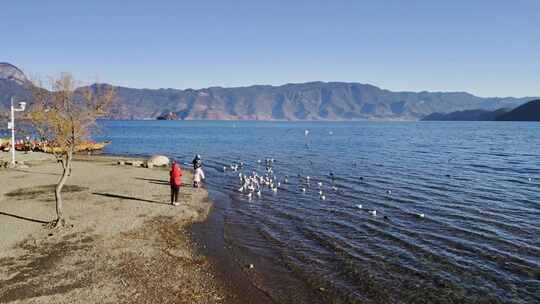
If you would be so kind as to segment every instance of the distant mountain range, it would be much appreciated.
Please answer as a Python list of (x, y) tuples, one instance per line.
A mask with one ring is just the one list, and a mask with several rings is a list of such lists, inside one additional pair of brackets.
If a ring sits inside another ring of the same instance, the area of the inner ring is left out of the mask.
[(534, 100), (522, 105), (511, 111), (497, 116), (495, 120), (502, 121), (540, 121), (540, 99)]
[(423, 118), (424, 121), (540, 121), (540, 98), (526, 103), (512, 110), (505, 108), (493, 111), (481, 110), (476, 110), (458, 111), (445, 114), (441, 113), (433, 113)]
[[(117, 87), (118, 102), (112, 110), (109, 118), (116, 119), (179, 119), (192, 120), (197, 119), (224, 120), (417, 120), (436, 112), (444, 113), (476, 109), (492, 111), (501, 108), (514, 108), (532, 99), (507, 97), (501, 98), (481, 98), (465, 92), (393, 92), (368, 84), (337, 82), (310, 82), (298, 84), (287, 84), (279, 86), (259, 85), (232, 88), (214, 87), (202, 89), (138, 89), (123, 87)], [(11, 96), (28, 99), (29, 95), (25, 87), (26, 79), (19, 69), (9, 63), (0, 63), (0, 107), (5, 109)]]
[(433, 113), (421, 119), (424, 121), (493, 121), (499, 116), (508, 112), (512, 110), (508, 108), (504, 108), (493, 111), (483, 110), (473, 110), (457, 111), (449, 113)]

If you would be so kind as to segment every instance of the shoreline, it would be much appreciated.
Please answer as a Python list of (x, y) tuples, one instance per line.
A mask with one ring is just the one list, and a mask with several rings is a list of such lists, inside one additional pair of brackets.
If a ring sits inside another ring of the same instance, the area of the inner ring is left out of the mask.
[[(214, 268), (189, 235), (192, 224), (206, 221), (212, 208), (212, 203), (205, 189), (195, 189), (190, 186), (191, 170), (184, 170), (184, 184), (181, 190), (182, 204), (176, 208), (167, 204), (169, 192), (167, 171), (159, 168), (149, 169), (115, 165), (119, 159), (139, 159), (141, 157), (101, 155), (77, 155), (73, 164), (73, 173), (64, 189), (64, 212), (69, 226), (60, 230), (46, 230), (41, 225), (54, 218), (54, 198), (51, 186), (56, 183), (59, 167), (50, 156), (34, 153), (29, 156), (19, 153), (18, 158), (31, 166), (21, 170), (0, 170), (0, 211), (2, 238), (0, 242), (0, 265), (7, 272), (0, 274), (0, 303), (8, 302), (21, 303), (77, 302), (126, 303), (136, 302), (153, 303), (248, 303), (235, 291), (228, 290), (215, 274)], [(5, 158), (8, 153), (0, 153), (0, 158)]]
[[(230, 291), (237, 296), (231, 303), (248, 303), (265, 304), (278, 303), (265, 291), (252, 282), (250, 276), (254, 273), (258, 272), (258, 264), (251, 269), (249, 263), (241, 263), (236, 256), (235, 258), (224, 238), (224, 213), (227, 208), (226, 200), (216, 197), (206, 220), (191, 224), (189, 229), (192, 239), (197, 244), (196, 248), (199, 253), (207, 257), (212, 265), (215, 273), (226, 289)], [(220, 202), (219, 206), (214, 202)], [(209, 196), (211, 196), (211, 191), (210, 189)]]

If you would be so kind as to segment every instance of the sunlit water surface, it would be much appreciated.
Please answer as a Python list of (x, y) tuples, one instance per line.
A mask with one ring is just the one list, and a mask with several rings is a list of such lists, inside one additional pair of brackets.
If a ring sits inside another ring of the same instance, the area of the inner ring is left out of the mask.
[[(453, 122), (385, 123), (328, 123), (149, 121), (104, 121), (101, 135), (96, 139), (113, 141), (104, 152), (115, 154), (147, 155), (164, 154), (187, 164), (197, 152), (202, 155), (207, 176), (207, 186), (217, 199), (215, 204), (224, 204), (224, 235), (228, 248), (241, 264), (247, 261), (257, 261), (256, 268), (251, 275), (254, 283), (278, 302), (327, 302), (329, 298), (336, 303), (527, 303), (540, 303), (540, 123)], [(222, 169), (232, 163), (245, 162), (242, 172), (264, 174), (265, 158), (274, 158), (273, 168), (282, 185), (276, 194), (265, 188), (261, 198), (249, 199), (239, 192), (238, 172)], [(297, 175), (312, 177), (305, 194), (299, 189), (306, 184)], [(337, 192), (331, 189), (330, 172), (335, 173)], [(325, 200), (320, 199), (318, 182), (322, 182)], [(285, 175), (289, 175), (289, 184), (282, 184)], [(368, 210), (376, 210), (376, 215), (369, 214)]]

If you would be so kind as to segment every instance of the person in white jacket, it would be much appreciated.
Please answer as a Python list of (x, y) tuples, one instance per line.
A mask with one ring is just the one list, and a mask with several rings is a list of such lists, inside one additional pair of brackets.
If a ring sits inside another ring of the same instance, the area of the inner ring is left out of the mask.
[(202, 180), (206, 179), (205, 178), (204, 171), (203, 173), (202, 167), (197, 167), (199, 168), (196, 168), (193, 174), (193, 187), (198, 188), (201, 186)]

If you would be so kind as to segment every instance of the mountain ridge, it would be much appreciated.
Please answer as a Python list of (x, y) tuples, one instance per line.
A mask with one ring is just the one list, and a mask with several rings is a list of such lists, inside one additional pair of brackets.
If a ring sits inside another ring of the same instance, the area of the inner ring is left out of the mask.
[[(406, 91), (395, 92), (369, 84), (353, 82), (334, 82), (312, 81), (303, 83), (289, 83), (281, 85), (255, 85), (236, 87), (215, 86), (201, 89), (176, 89), (172, 88), (150, 89), (139, 89), (122, 86), (115, 86), (118, 99), (108, 118), (113, 119), (156, 119), (163, 116), (185, 120), (285, 120), (289, 121), (302, 120), (314, 121), (323, 120), (333, 121), (352, 120), (418, 120), (427, 115), (437, 112), (446, 113), (450, 112), (476, 109), (493, 110), (500, 108), (515, 108), (532, 98), (496, 97), (484, 98), (465, 92), (434, 92), (422, 91), (418, 92)], [(2, 70), (0, 65), (0, 108), (5, 108), (11, 96), (29, 99), (29, 93), (25, 86), (15, 79), (2, 78)], [(15, 66), (7, 64), (8, 77), (18, 70)], [(94, 84), (90, 86), (95, 87), (109, 84)]]
[(479, 109), (474, 110), (458, 111), (445, 114), (439, 113), (433, 113), (421, 119), (424, 121), (540, 121), (540, 99), (536, 99), (525, 103), (514, 109), (503, 108), (494, 111), (478, 110)]
[(497, 116), (495, 120), (500, 121), (540, 121), (540, 99), (536, 99), (538, 100), (533, 100), (522, 105), (509, 112), (505, 113), (501, 115)]

